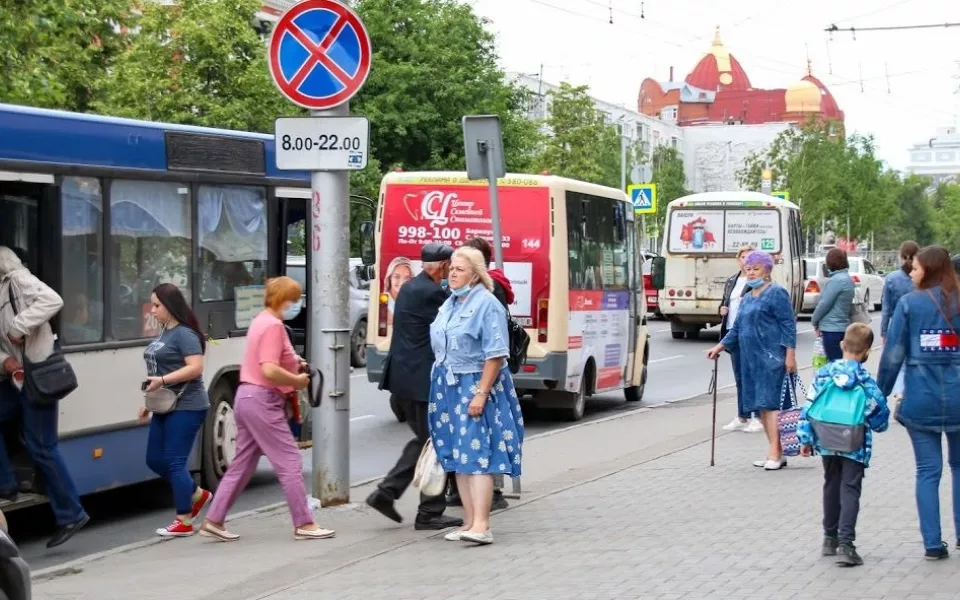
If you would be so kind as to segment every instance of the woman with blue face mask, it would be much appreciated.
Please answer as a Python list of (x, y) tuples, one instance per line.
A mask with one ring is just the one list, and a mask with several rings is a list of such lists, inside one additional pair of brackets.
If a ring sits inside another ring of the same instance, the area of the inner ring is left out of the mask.
[(247, 334), (247, 344), (240, 372), (240, 385), (236, 393), (234, 407), (237, 429), (236, 454), (219, 485), (216, 496), (200, 530), (201, 535), (221, 541), (235, 541), (239, 536), (226, 530), (224, 523), (227, 513), (248, 483), (262, 455), (266, 455), (279, 479), (292, 517), (294, 538), (298, 540), (326, 539), (334, 536), (334, 531), (320, 528), (315, 523), (307, 502), (307, 494), (302, 475), (302, 459), (298, 446), (291, 433), (286, 412), (288, 394), (309, 386), (309, 378), (304, 368), (306, 363), (296, 354), (282, 321), (294, 319), (301, 310), (302, 287), (294, 280), (285, 276), (268, 280), (265, 287), (265, 308), (250, 324)]
[(758, 411), (768, 440), (768, 451), (765, 459), (754, 462), (754, 466), (770, 470), (778, 470), (787, 464), (782, 452), (776, 416), (781, 408), (782, 387), (787, 373), (795, 373), (797, 369), (795, 350), (796, 342), (796, 320), (789, 294), (785, 288), (771, 281), (770, 277), (774, 264), (772, 257), (764, 251), (753, 251), (744, 258), (743, 267), (747, 280), (745, 284), (749, 291), (743, 296), (736, 321), (718, 344), (708, 352), (708, 358), (715, 360), (725, 348), (740, 352), (740, 377), (743, 387), (743, 408), (745, 412)]
[(430, 329), (430, 338), (435, 360), (431, 374), (431, 387), (427, 411), (431, 437), (438, 459), (446, 472), (455, 474), (465, 514), (463, 527), (447, 534), (444, 539), (485, 545), (494, 542), (489, 523), (495, 475), (520, 476), (524, 428), (518, 397), (505, 359), (509, 356), (506, 310), (493, 294), (493, 283), (486, 269), (484, 257), (478, 249), (463, 246), (453, 253), (449, 273), (450, 297), (442, 306)]

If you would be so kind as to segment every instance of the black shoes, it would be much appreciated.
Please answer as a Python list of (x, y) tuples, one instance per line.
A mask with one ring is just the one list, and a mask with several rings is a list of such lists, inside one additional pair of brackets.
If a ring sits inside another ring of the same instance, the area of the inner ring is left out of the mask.
[(435, 530), (435, 531), (447, 529), (454, 527), (459, 527), (463, 525), (463, 519), (442, 515), (428, 516), (422, 515), (418, 515), (415, 520), (415, 530)]
[(88, 515), (84, 515), (79, 521), (59, 527), (52, 537), (45, 546), (48, 548), (53, 548), (61, 545), (69, 540), (82, 528), (89, 523), (90, 519)]
[(839, 543), (838, 539), (835, 537), (825, 536), (823, 543), (822, 550), (822, 556), (828, 557), (829, 556), (836, 556)]
[[(936, 549), (927, 549), (925, 552), (925, 559), (933, 561), (946, 559), (949, 555), (948, 546), (945, 542), (941, 542), (941, 546)], [(960, 547), (960, 540), (958, 540), (958, 547)]]
[(836, 551), (837, 555), (836, 565), (848, 567), (863, 565), (863, 561), (859, 554), (858, 554), (854, 545), (850, 543), (843, 543), (838, 546)]
[(379, 490), (375, 490), (365, 501), (370, 507), (379, 512), (386, 517), (398, 523), (402, 523), (403, 519), (401, 515), (396, 510), (394, 506), (394, 501)]

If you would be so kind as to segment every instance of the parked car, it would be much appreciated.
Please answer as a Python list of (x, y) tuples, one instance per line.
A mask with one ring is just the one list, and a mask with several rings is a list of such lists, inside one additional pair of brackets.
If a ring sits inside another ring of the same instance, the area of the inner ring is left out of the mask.
[(31, 600), (32, 595), (31, 586), (31, 576), (29, 567), (20, 555), (19, 549), (8, 533), (8, 525), (5, 517), (0, 510), (0, 600)]
[[(859, 257), (848, 257), (850, 275), (856, 286), (856, 298), (868, 305), (869, 309), (880, 308), (880, 303), (870, 304), (877, 300), (882, 300), (883, 277), (868, 262)], [(823, 257), (805, 258), (807, 279), (805, 285), (801, 314), (809, 316), (813, 313), (819, 302), (820, 296), (828, 279)], [(862, 268), (867, 268), (863, 265), (867, 265), (875, 272), (871, 273), (860, 273), (855, 269)]]
[[(369, 298), (369, 279), (359, 276), (358, 267), (363, 267), (360, 258), (351, 258), (347, 276), (349, 285), (349, 320), (352, 329), (350, 351), (351, 365), (356, 368), (366, 367), (366, 350), (367, 314)], [(302, 314), (306, 315), (307, 310), (306, 287), (306, 256), (287, 256), (287, 275), (298, 281), (304, 290), (304, 304)], [(295, 337), (305, 336), (305, 319), (291, 325), (294, 330)]]

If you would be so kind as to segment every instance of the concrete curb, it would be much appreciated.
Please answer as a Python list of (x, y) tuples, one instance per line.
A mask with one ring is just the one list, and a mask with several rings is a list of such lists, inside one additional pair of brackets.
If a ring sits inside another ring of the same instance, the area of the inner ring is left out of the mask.
[[(162, 538), (158, 536), (84, 556), (70, 561), (35, 571), (31, 575), (32, 582), (40, 582), (82, 572), (84, 565), (110, 557), (170, 541), (176, 538)], [(659, 404), (621, 411), (611, 415), (539, 433), (528, 437), (527, 441), (548, 437), (577, 429), (601, 424), (626, 418), (638, 414), (645, 413), (658, 408), (703, 397), (706, 393), (702, 392), (687, 396), (669, 400)], [(286, 502), (282, 501), (227, 516), (226, 521), (229, 522), (267, 514), (286, 508)], [(351, 483), (351, 490), (382, 480), (382, 475)], [(538, 499), (542, 496), (534, 496), (529, 499), (517, 502), (518, 506)], [(718, 392), (734, 388), (735, 383), (716, 388)], [(798, 367), (798, 372), (811, 369), (812, 365)], [(569, 485), (573, 488), (580, 483)]]

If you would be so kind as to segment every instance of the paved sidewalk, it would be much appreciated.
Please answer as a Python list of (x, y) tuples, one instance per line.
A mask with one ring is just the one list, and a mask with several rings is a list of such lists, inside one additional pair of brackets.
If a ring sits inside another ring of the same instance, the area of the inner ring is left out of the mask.
[[(440, 535), (412, 531), (412, 525), (395, 526), (361, 505), (321, 511), (321, 523), (339, 530), (335, 541), (293, 543), (285, 510), (238, 521), (232, 527), (245, 538), (235, 544), (215, 544), (199, 538), (166, 542), (80, 565), (75, 573), (35, 582), (35, 599), (251, 599), (423, 600), (463, 598), (509, 600), (735, 598), (947, 599), (960, 597), (960, 576), (955, 557), (935, 564), (923, 561), (913, 497), (913, 460), (905, 432), (898, 424), (876, 438), (874, 461), (866, 479), (858, 543), (867, 565), (844, 570), (819, 557), (821, 470), (817, 459), (794, 459), (786, 470), (765, 473), (749, 464), (764, 453), (763, 435), (738, 433), (717, 438), (717, 466), (709, 468), (710, 399), (700, 398), (532, 440), (525, 449), (525, 497), (494, 517), (496, 545), (480, 548), (444, 541)], [(729, 393), (723, 393), (717, 421), (728, 420), (733, 403)], [(944, 535), (955, 539), (948, 513), (949, 493), (944, 502)], [(403, 498), (404, 513), (413, 517), (413, 493)], [(362, 500), (365, 490), (354, 490), (354, 500)]]

